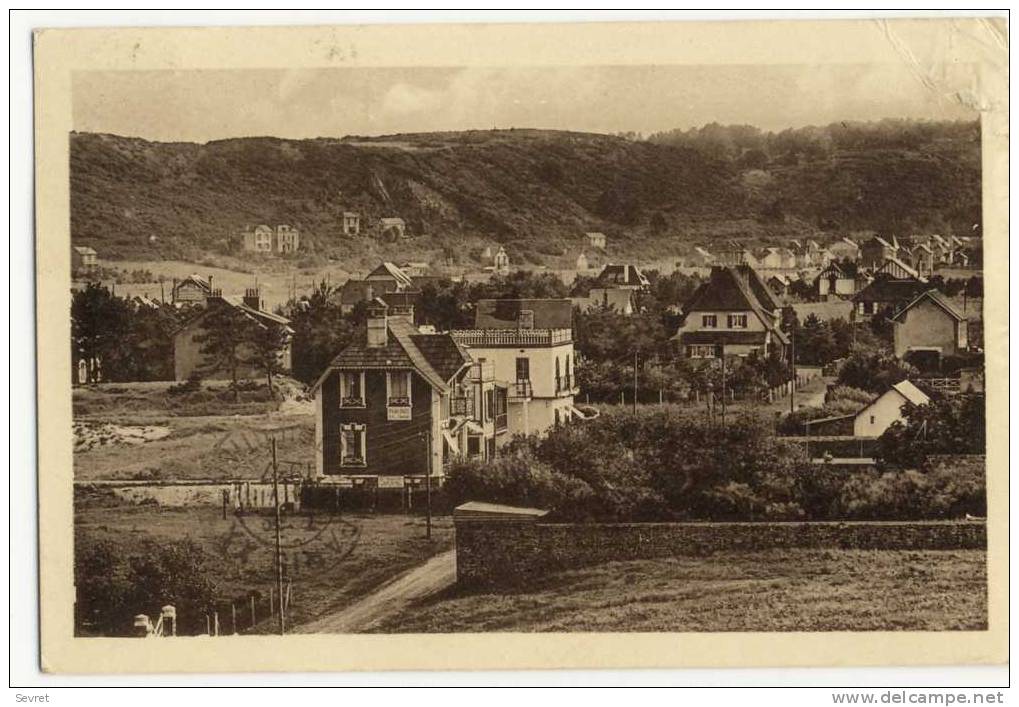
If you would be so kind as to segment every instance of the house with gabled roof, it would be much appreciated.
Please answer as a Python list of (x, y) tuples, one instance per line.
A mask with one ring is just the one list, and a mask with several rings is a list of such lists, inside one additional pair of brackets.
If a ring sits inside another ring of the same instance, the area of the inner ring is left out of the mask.
[(946, 296), (936, 289), (927, 289), (900, 309), (891, 319), (894, 324), (894, 352), (897, 357), (903, 358), (914, 352), (935, 352), (938, 359), (948, 356), (957, 356), (968, 349), (968, 318)]
[(831, 255), (832, 260), (845, 261), (843, 260), (858, 261), (860, 257), (860, 246), (853, 240), (847, 237), (844, 237), (828, 245), (826, 249)]
[(97, 251), (89, 246), (73, 246), (71, 252), (71, 271), (73, 275), (88, 275), (98, 269)]
[(814, 280), (814, 288), (820, 301), (828, 301), (834, 299), (845, 299), (853, 297), (859, 289), (866, 285), (869, 280), (852, 260), (840, 262), (830, 261)]
[(336, 356), (312, 387), (316, 409), (316, 474), (321, 482), (338, 481), (370, 488), (418, 488), (429, 474), (441, 486), (445, 468), (455, 457), (490, 458), (495, 452), (496, 411), (498, 403), (492, 365), (475, 359), (448, 333), (425, 333), (414, 327), (411, 307), (391, 307), (376, 299), (369, 308), (366, 322), (357, 339)]
[(874, 399), (853, 416), (853, 435), (859, 437), (880, 437), (893, 423), (904, 419), (903, 408), (908, 404), (918, 406), (928, 404), (931, 399), (909, 380), (903, 380), (893, 385), (886, 391)]
[(176, 305), (187, 304), (204, 304), (212, 292), (211, 276), (207, 279), (197, 274), (192, 274), (180, 280), (174, 279), (171, 292), (171, 302)]
[(909, 252), (910, 265), (922, 276), (931, 276), (934, 271), (934, 256), (933, 251), (929, 245), (921, 242), (914, 245)]
[(586, 240), (591, 247), (603, 250), (606, 248), (607, 242), (605, 234), (600, 232), (587, 232), (585, 235)]
[(863, 243), (860, 249), (860, 265), (865, 268), (874, 269), (880, 268), (888, 259), (897, 257), (898, 253), (897, 247), (887, 240), (879, 236), (875, 235), (870, 239)]
[(692, 359), (713, 359), (723, 355), (745, 357), (755, 353), (767, 355), (775, 351), (784, 357), (789, 341), (787, 335), (780, 330), (781, 312), (780, 298), (772, 292), (753, 268), (744, 265), (713, 267), (707, 282), (699, 286), (683, 309), (683, 319), (676, 334), (671, 339), (678, 344), (683, 354)]
[[(283, 370), (289, 370), (291, 366), (291, 349), (289, 338), (294, 333), (288, 318), (263, 309), (258, 288), (249, 288), (243, 298), (224, 298), (219, 290), (212, 291), (207, 298), (205, 307), (199, 308), (177, 329), (173, 336), (174, 350), (174, 375), (176, 381), (184, 381), (196, 375), (206, 380), (228, 380), (231, 376), (230, 372), (216, 368), (216, 364), (203, 350), (203, 338), (207, 330), (206, 321), (213, 312), (225, 308), (234, 316), (261, 328), (278, 327), (286, 334), (287, 342), (280, 354), (280, 365)], [(265, 373), (251, 363), (243, 363), (238, 370), (238, 379), (261, 379)], [(242, 349), (241, 359), (249, 358), (242, 353), (249, 346), (242, 341), (236, 345)]]
[(890, 257), (874, 272), (874, 277), (888, 276), (897, 280), (917, 280), (925, 282), (926, 278), (922, 277), (917, 270), (896, 257)]

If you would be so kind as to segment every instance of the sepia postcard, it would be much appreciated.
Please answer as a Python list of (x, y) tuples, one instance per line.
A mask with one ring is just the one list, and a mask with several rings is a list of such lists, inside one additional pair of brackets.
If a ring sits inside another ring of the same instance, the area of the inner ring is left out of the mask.
[(57, 673), (1001, 664), (1008, 659), (1008, 550), (1008, 35), (1004, 19), (938, 19), (176, 28), (39, 29), (34, 36), (38, 351), (41, 669)]

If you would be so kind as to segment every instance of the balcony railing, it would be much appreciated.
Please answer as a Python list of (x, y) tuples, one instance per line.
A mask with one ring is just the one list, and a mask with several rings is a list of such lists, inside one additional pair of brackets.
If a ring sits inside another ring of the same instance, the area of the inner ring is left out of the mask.
[(572, 329), (469, 329), (467, 330), (454, 330), (452, 334), (455, 340), (462, 345), (479, 347), (494, 346), (546, 346), (572, 342)]
[(508, 386), (508, 394), (509, 398), (530, 398), (533, 394), (532, 385), (530, 380), (518, 380)]
[(392, 396), (388, 398), (388, 407), (410, 407), (411, 403), (410, 398), (405, 396), (401, 396), (395, 397)]
[(452, 397), (450, 400), (450, 415), (454, 416), (473, 417), (474, 407), (472, 398), (468, 397)]
[(344, 408), (354, 408), (365, 407), (365, 402), (364, 398), (359, 396), (360, 397), (341, 397), (340, 406)]

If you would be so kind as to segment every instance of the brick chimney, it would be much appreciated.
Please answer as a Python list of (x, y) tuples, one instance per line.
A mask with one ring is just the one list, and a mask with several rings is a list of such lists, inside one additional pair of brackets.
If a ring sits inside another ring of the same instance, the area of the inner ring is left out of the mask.
[(260, 297), (258, 288), (247, 288), (242, 301), (247, 306), (256, 310), (260, 310)]
[(366, 331), (366, 346), (369, 348), (381, 348), (386, 346), (388, 336), (387, 313), (387, 308), (385, 304), (378, 299), (367, 308)]

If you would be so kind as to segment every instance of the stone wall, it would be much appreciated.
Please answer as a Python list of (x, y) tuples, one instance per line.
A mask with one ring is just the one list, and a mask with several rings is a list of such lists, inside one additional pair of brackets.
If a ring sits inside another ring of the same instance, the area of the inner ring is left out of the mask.
[(470, 586), (505, 586), (526, 583), (529, 579), (559, 570), (606, 562), (688, 555), (701, 556), (732, 550), (754, 551), (775, 548), (827, 548), (900, 550), (985, 549), (986, 545), (986, 525), (980, 521), (912, 522), (670, 523), (558, 524), (500, 519), (472, 519), (455, 519), (458, 582)]

